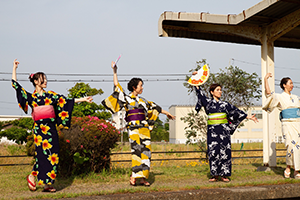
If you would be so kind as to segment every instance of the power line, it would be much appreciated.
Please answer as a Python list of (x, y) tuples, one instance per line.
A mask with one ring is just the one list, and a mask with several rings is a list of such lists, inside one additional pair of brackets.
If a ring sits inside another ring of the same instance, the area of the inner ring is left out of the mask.
[[(118, 74), (118, 76), (183, 76), (190, 75), (192, 74), (179, 73), (177, 74)], [(74, 73), (68, 74), (62, 74), (50, 73), (45, 74), (48, 76), (50, 75), (59, 76), (97, 76), (99, 77), (103, 76), (107, 76), (111, 77), (114, 75), (112, 74), (72, 74)], [(19, 73), (16, 75), (24, 75), (29, 76), (30, 74), (31, 73), (22, 72), (24, 73)], [(11, 75), (11, 73), (9, 72), (0, 72), (0, 74), (6, 74)]]
[[(233, 64), (235, 60), (236, 61), (247, 64), (252, 65), (261, 66), (261, 64), (254, 63), (246, 61), (238, 60), (233, 58), (231, 59), (233, 62)], [(295, 70), (300, 70), (299, 68), (292, 68), (284, 67), (274, 66), (274, 68), (286, 69)]]
[[(113, 82), (113, 80), (88, 80), (76, 79), (78, 80), (72, 79), (74, 80), (70, 79), (63, 79), (59, 80), (53, 79), (47, 79), (47, 82)], [(178, 79), (174, 78), (176, 79), (143, 79), (144, 83), (146, 81), (150, 82), (157, 81), (184, 81), (187, 79), (182, 79), (176, 78)], [(125, 79), (121, 80), (117, 80), (120, 82), (127, 82), (131, 80), (129, 79)], [(0, 79), (0, 81), (11, 81), (11, 79), (2, 79), (4, 78)], [(26, 79), (18, 79), (18, 81), (29, 81)]]

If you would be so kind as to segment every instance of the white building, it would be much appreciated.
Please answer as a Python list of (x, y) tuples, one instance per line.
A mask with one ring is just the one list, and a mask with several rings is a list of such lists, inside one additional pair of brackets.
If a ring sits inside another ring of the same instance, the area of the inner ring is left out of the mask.
[[(256, 142), (263, 142), (263, 128), (262, 111), (263, 113), (261, 106), (255, 106), (248, 110), (248, 114), (255, 114), (259, 121), (258, 123), (254, 123), (251, 119), (250, 121), (246, 120), (243, 120), (244, 126), (239, 127), (231, 137), (232, 143), (240, 143), (245, 142), (243, 143)], [(176, 120), (169, 120), (169, 138), (170, 143), (174, 143), (177, 144), (181, 143), (185, 143), (187, 139), (185, 135), (185, 131), (184, 128), (188, 126), (180, 119), (193, 111), (195, 112), (195, 106), (189, 105), (173, 105), (169, 107), (169, 111), (172, 115), (176, 116)], [(275, 122), (276, 128), (276, 142), (282, 142), (281, 124), (279, 118), (279, 112), (276, 108), (274, 111), (278, 117)], [(201, 114), (205, 115), (204, 111), (200, 110)]]

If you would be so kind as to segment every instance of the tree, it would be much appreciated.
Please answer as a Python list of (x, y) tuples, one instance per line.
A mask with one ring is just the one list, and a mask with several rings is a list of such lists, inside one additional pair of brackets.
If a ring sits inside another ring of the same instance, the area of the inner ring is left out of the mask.
[[(237, 107), (245, 107), (245, 110), (249, 109), (253, 104), (254, 106), (254, 101), (258, 101), (261, 97), (261, 80), (256, 73), (249, 74), (248, 72), (244, 71), (236, 66), (230, 66), (225, 68), (225, 70), (221, 69), (219, 73), (210, 73), (209, 79), (206, 83), (201, 86), (207, 97), (210, 97), (209, 88), (212, 83), (218, 83), (222, 85), (222, 95), (221, 99), (228, 102), (233, 105)], [(206, 116), (202, 116), (193, 111), (185, 117), (180, 118), (188, 125), (185, 128), (186, 131), (187, 143), (192, 143), (194, 139), (198, 138), (198, 146), (203, 150), (206, 146), (206, 144), (203, 148), (203, 141), (205, 145), (206, 139), (206, 133), (207, 127), (206, 120)], [(199, 70), (202, 66), (206, 64), (206, 60), (204, 58), (202, 61), (198, 61), (196, 69), (189, 70), (190, 73)], [(186, 82), (183, 84), (188, 90), (188, 94), (195, 93), (193, 87)], [(186, 81), (190, 78), (190, 76), (186, 76)]]
[(164, 140), (165, 141), (169, 141), (169, 140), (168, 123), (165, 123), (164, 125), (163, 121), (162, 121), (158, 118), (155, 122), (153, 130), (149, 133), (151, 133), (151, 140), (154, 141), (160, 141)]
[[(91, 116), (96, 116), (100, 119), (105, 119), (105, 120), (109, 119), (111, 116), (110, 112), (105, 111), (105, 109), (103, 105), (94, 103), (95, 102), (90, 103), (84, 102), (80, 102), (82, 103), (75, 104), (74, 107), (72, 116), (74, 116), (81, 117), (90, 115)], [(67, 91), (69, 91), (68, 97), (71, 98), (79, 98), (87, 96), (101, 95), (104, 93), (102, 89), (91, 88), (89, 84), (81, 83), (76, 83), (76, 85)]]

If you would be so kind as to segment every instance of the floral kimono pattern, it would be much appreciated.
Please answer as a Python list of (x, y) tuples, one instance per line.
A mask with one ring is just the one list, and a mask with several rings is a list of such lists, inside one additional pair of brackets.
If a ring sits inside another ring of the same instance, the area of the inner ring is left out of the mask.
[(231, 170), (232, 166), (231, 159), (231, 136), (234, 132), (238, 126), (247, 116), (245, 113), (227, 102), (219, 100), (219, 102), (213, 98), (207, 98), (201, 89), (195, 87), (198, 100), (195, 108), (198, 113), (203, 105), (205, 111), (207, 115), (214, 113), (226, 113), (227, 117), (228, 123), (217, 124), (209, 125), (207, 127), (207, 142), (208, 156), (210, 168), (210, 172), (212, 176), (231, 176)]
[(57, 126), (66, 128), (70, 127), (72, 110), (73, 110), (74, 101), (73, 99), (69, 99), (52, 91), (45, 92), (41, 95), (35, 91), (32, 94), (28, 92), (16, 81), (12, 80), (12, 85), (16, 92), (17, 100), (21, 109), (27, 114), (28, 112), (28, 105), (32, 108), (45, 105), (50, 105), (54, 107), (55, 113), (56, 118), (50, 118), (42, 119), (35, 121), (33, 129), (35, 148), (36, 146), (35, 157), (35, 163), (32, 170), (31, 174), (37, 177), (39, 186), (40, 185), (48, 184), (49, 185), (53, 184), (57, 175), (57, 169), (59, 161), (59, 141), (58, 134), (56, 128)]
[[(292, 166), (294, 166), (296, 171), (300, 171), (300, 118), (288, 118), (286, 119), (281, 119), (282, 129), (282, 133), (285, 145), (287, 149), (286, 160), (286, 164)], [(271, 112), (276, 108), (277, 108), (281, 111), (286, 109), (295, 108), (300, 108), (300, 99), (298, 96), (294, 95), (290, 95), (285, 92), (284, 92), (280, 94), (274, 93), (273, 92), (269, 95), (266, 95), (267, 98), (264, 107), (263, 105), (263, 110), (264, 110), (270, 113)]]
[(148, 178), (150, 170), (151, 148), (151, 144), (150, 131), (152, 130), (154, 123), (158, 116), (161, 111), (161, 107), (160, 107), (153, 102), (147, 100), (141, 97), (130, 95), (126, 95), (123, 91), (122, 86), (121, 88), (120, 83), (115, 89), (114, 93), (106, 99), (102, 101), (102, 104), (109, 110), (113, 113), (120, 111), (123, 108), (125, 108), (127, 118), (129, 110), (139, 109), (143, 110), (145, 115), (145, 120), (137, 120), (127, 121), (127, 126), (129, 134), (129, 140), (131, 145), (132, 159), (132, 177), (137, 178)]

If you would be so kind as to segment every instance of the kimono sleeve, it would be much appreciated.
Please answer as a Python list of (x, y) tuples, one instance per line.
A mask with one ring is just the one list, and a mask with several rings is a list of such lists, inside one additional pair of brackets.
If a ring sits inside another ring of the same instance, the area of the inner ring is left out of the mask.
[(197, 105), (196, 103), (195, 109), (197, 112), (197, 113), (201, 110), (202, 106), (205, 107), (206, 107), (208, 103), (208, 99), (205, 95), (201, 88), (200, 87), (196, 88), (198, 87), (194, 87), (196, 91), (196, 94), (198, 98)]
[(280, 103), (279, 99), (278, 94), (277, 94), (273, 92), (271, 94), (267, 95), (266, 96), (266, 100), (262, 108), (264, 110), (270, 113), (271, 112), (275, 109), (273, 108), (279, 107)]
[(16, 91), (16, 95), (19, 106), (27, 115), (28, 111), (28, 104), (30, 104), (32, 100), (31, 93), (29, 93), (17, 82), (13, 80), (12, 81), (12, 86)]
[(71, 118), (74, 105), (74, 99), (66, 98), (66, 97), (62, 95), (57, 94), (53, 97), (56, 99), (55, 113), (56, 111), (56, 123), (59, 128), (63, 128), (67, 129), (70, 128), (71, 122)]
[(147, 101), (147, 102), (149, 106), (147, 113), (147, 120), (150, 127), (150, 130), (152, 130), (155, 122), (158, 117), (158, 116), (161, 112), (162, 108), (153, 102), (151, 101)]
[(227, 117), (229, 122), (230, 129), (231, 127), (230, 134), (232, 135), (241, 122), (247, 117), (247, 114), (241, 110), (240, 110), (236, 107), (228, 103), (227, 113)]
[(115, 113), (119, 111), (124, 107), (125, 101), (125, 95), (122, 88), (120, 84), (118, 82), (118, 85), (116, 86), (114, 91), (112, 95), (105, 99), (101, 102), (105, 108), (109, 110), (113, 113)]

